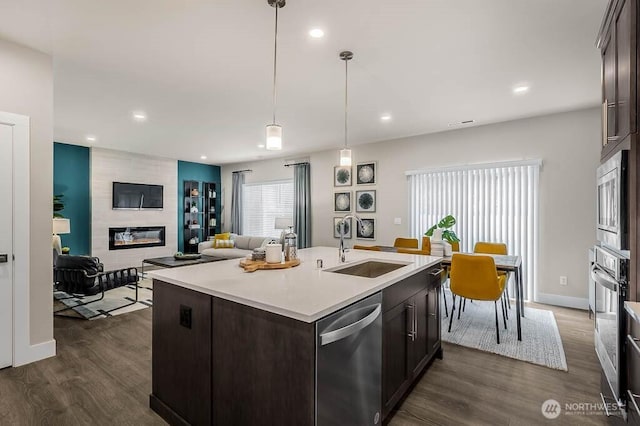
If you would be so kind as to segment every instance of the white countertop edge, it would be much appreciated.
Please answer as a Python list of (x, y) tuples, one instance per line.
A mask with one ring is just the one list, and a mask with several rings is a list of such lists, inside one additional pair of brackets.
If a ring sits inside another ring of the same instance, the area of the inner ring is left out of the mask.
[[(387, 281), (344, 300), (338, 303), (321, 310), (311, 315), (306, 315), (280, 307), (261, 303), (257, 301), (218, 291), (214, 289), (201, 287), (197, 285), (183, 281), (164, 276), (160, 272), (156, 274), (155, 271), (149, 271), (148, 275), (152, 278), (198, 292), (262, 310), (308, 323), (312, 323), (343, 308), (361, 300), (411, 276), (428, 269), (433, 266), (441, 262), (442, 258), (436, 257), (435, 259), (425, 264), (406, 271), (397, 270), (390, 273), (399, 272), (405, 272), (398, 275), (394, 274), (394, 276)], [(361, 262), (357, 261), (352, 264), (360, 263)], [(332, 267), (324, 270), (332, 269), (336, 269)]]
[(625, 309), (627, 312), (634, 320), (635, 321), (640, 323), (640, 303), (638, 302), (625, 301), (624, 304)]

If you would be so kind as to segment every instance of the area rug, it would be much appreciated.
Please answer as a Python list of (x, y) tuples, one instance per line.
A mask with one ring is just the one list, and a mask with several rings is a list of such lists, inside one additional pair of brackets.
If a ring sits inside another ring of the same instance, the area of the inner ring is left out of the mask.
[(91, 300), (95, 300), (100, 298), (100, 294), (81, 298), (74, 297), (68, 298), (70, 295), (62, 291), (54, 291), (54, 310), (62, 309), (66, 306), (74, 308), (59, 313), (57, 315), (76, 318), (83, 318), (92, 320), (114, 316), (147, 308), (153, 305), (152, 279), (144, 279), (139, 282), (138, 297), (138, 302), (134, 304), (109, 312), (104, 312), (109, 310), (129, 303), (135, 301), (135, 286), (129, 285), (107, 291), (103, 300), (94, 302), (84, 306), (73, 307), (81, 303)]
[[(442, 305), (442, 340), (450, 343), (472, 348), (540, 365), (559, 370), (568, 371), (567, 364), (562, 342), (553, 312), (546, 310), (525, 307), (525, 317), (521, 318), (522, 341), (517, 341), (516, 315), (515, 302), (512, 301), (512, 308), (509, 312), (509, 317), (507, 324), (508, 329), (505, 331), (500, 306), (498, 306), (498, 314), (500, 326), (500, 344), (496, 344), (496, 336), (494, 304), (490, 302), (476, 301), (472, 303), (467, 301), (465, 310), (461, 314), (460, 320), (457, 319), (458, 302), (451, 330), (448, 333), (449, 318), (444, 316), (444, 309)], [(447, 290), (447, 298), (449, 313), (451, 315), (451, 295)]]

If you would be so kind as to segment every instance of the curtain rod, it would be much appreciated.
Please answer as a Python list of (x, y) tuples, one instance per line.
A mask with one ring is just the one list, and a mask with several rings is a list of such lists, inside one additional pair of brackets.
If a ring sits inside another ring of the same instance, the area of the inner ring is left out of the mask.
[(252, 172), (252, 170), (250, 169), (245, 169), (243, 170), (234, 171), (231, 173), (237, 173)]
[(491, 163), (483, 163), (459, 165), (455, 166), (435, 167), (427, 168), (419, 170), (412, 170), (404, 172), (406, 176), (429, 173), (473, 170), (495, 168), (503, 168), (523, 166), (535, 166), (542, 167), (543, 163), (541, 159), (529, 159), (525, 160), (507, 161)]
[(298, 163), (294, 163), (284, 164), (284, 167), (287, 167), (299, 165), (308, 165), (311, 163), (307, 162), (296, 162)]

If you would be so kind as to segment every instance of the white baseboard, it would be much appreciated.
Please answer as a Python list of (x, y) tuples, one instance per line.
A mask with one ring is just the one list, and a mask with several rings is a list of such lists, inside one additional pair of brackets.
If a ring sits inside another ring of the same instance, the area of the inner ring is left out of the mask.
[(22, 351), (16, 351), (14, 361), (14, 367), (20, 366), (48, 358), (56, 355), (56, 342), (54, 338), (52, 340), (29, 346), (29, 347)]
[(537, 293), (534, 298), (534, 301), (538, 303), (553, 305), (577, 309), (587, 310), (589, 305), (588, 299), (576, 297), (542, 293)]

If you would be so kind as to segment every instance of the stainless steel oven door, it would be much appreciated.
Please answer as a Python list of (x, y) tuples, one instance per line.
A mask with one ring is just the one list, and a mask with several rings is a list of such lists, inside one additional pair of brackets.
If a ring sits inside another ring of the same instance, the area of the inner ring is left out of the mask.
[(621, 151), (597, 168), (597, 239), (603, 244), (618, 250), (628, 250), (626, 218), (626, 166), (627, 156), (626, 151)]
[(601, 365), (613, 393), (617, 400), (620, 400), (620, 384), (618, 374), (620, 370), (620, 347), (619, 343), (620, 335), (620, 314), (623, 301), (619, 293), (620, 287), (618, 282), (604, 269), (594, 262), (590, 275), (595, 282), (595, 349)]

